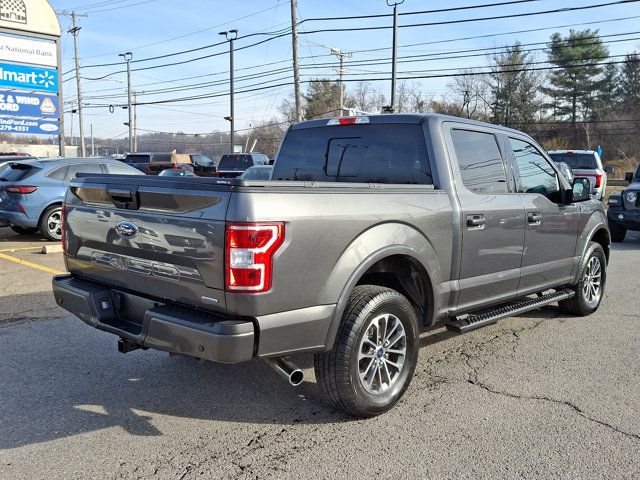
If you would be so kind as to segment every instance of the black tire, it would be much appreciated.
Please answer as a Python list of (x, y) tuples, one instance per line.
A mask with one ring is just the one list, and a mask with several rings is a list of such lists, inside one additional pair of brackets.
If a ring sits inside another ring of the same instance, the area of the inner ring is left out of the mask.
[(39, 229), (42, 235), (49, 240), (54, 241), (60, 241), (62, 237), (62, 232), (60, 227), (59, 229), (57, 220), (55, 223), (51, 221), (54, 217), (61, 220), (62, 208), (60, 205), (52, 205), (45, 210), (40, 218)]
[(617, 223), (609, 222), (609, 229), (611, 234), (611, 238), (612, 242), (617, 242), (615, 243), (623, 242), (625, 238), (627, 230), (625, 227), (621, 226)]
[[(331, 351), (315, 354), (314, 366), (317, 382), (324, 397), (337, 408), (352, 416), (364, 418), (378, 415), (392, 408), (406, 391), (414, 374), (418, 355), (418, 325), (415, 310), (407, 299), (395, 290), (378, 286), (362, 285), (355, 288), (349, 299)], [(386, 333), (387, 343), (374, 346), (368, 339), (379, 335), (380, 330)], [(365, 386), (367, 373), (373, 372), (370, 390), (378, 385), (378, 392), (369, 392)], [(363, 347), (369, 349), (367, 358), (358, 359)], [(403, 357), (394, 353), (393, 346), (405, 352)], [(361, 381), (361, 369), (366, 375)], [(377, 363), (382, 364), (379, 375)], [(386, 331), (390, 324), (392, 331)], [(388, 381), (383, 382), (383, 374)], [(384, 329), (380, 327), (382, 321)]]
[(35, 234), (38, 230), (38, 228), (31, 228), (12, 225), (9, 227), (15, 232), (21, 235), (31, 235)]
[[(603, 249), (601, 245), (595, 242), (590, 242), (584, 256), (581, 260), (579, 274), (579, 279), (577, 284), (571, 287), (576, 293), (572, 298), (558, 302), (561, 312), (568, 314), (579, 316), (584, 316), (589, 315), (597, 310), (603, 297), (606, 283), (606, 257)], [(600, 271), (599, 286), (598, 293), (592, 301), (590, 301), (590, 295), (588, 287), (590, 272), (589, 273), (591, 262), (598, 262)]]

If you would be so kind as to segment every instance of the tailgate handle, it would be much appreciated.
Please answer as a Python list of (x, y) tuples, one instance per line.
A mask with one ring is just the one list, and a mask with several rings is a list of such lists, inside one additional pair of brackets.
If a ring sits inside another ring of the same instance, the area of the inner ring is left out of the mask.
[(138, 191), (137, 193), (137, 187), (133, 189), (129, 188), (108, 188), (107, 193), (112, 202), (116, 208), (135, 210), (139, 209)]

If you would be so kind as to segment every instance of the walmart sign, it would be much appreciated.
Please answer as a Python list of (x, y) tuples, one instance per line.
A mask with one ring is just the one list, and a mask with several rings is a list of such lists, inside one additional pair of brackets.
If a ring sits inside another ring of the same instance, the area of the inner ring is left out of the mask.
[(0, 63), (0, 88), (17, 88), (27, 90), (38, 90), (53, 93), (58, 93), (58, 77), (56, 69), (50, 69), (9, 64), (4, 63)]

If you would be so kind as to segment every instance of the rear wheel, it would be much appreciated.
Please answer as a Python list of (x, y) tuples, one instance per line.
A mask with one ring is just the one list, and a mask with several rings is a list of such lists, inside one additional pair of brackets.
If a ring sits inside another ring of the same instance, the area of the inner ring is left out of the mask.
[(625, 238), (627, 230), (625, 227), (621, 226), (617, 223), (609, 222), (609, 228), (611, 235), (611, 240), (616, 243), (623, 242)]
[(581, 316), (585, 316), (595, 312), (598, 308), (602, 299), (606, 282), (606, 257), (603, 249), (601, 245), (591, 241), (581, 262), (578, 283), (572, 287), (576, 293), (572, 298), (565, 300), (559, 302), (560, 310), (564, 313)]
[(47, 208), (43, 214), (40, 221), (39, 228), (40, 232), (48, 239), (54, 241), (60, 241), (62, 237), (62, 207), (59, 205), (54, 205)]
[(315, 373), (322, 395), (336, 407), (351, 415), (359, 417), (370, 417), (383, 413), (394, 406), (409, 386), (416, 366), (418, 351), (418, 331), (416, 314), (408, 300), (397, 291), (382, 287), (365, 285), (356, 287), (349, 300), (332, 351), (315, 354), (314, 363)]
[(11, 224), (11, 229), (15, 232), (21, 235), (31, 235), (35, 234), (38, 230), (38, 228), (31, 228), (12, 225)]

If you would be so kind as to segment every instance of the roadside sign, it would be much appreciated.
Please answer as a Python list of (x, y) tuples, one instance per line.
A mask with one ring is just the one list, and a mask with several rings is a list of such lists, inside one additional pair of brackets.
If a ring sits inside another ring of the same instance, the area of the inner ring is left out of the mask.
[(0, 87), (5, 88), (18, 88), (28, 90), (38, 90), (53, 93), (58, 93), (58, 74), (56, 69), (25, 66), (4, 63), (0, 63)]
[(233, 153), (242, 153), (243, 151), (243, 146), (241, 145), (234, 145), (233, 149)]
[(1, 34), (0, 37), (0, 61), (17, 62), (52, 67), (57, 67), (57, 51), (55, 42), (49, 41), (42, 41), (15, 36)]
[(0, 90), (0, 115), (9, 115), (25, 117), (58, 117), (58, 108), (59, 104), (57, 96), (49, 96), (41, 94), (31, 93), (26, 93), (15, 91)]
[(46, 120), (16, 119), (12, 118), (0, 118), (0, 132), (23, 134), (58, 135), (59, 131), (59, 124), (56, 119)]

